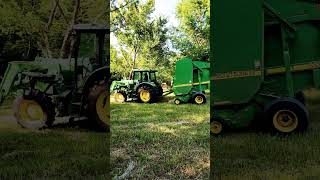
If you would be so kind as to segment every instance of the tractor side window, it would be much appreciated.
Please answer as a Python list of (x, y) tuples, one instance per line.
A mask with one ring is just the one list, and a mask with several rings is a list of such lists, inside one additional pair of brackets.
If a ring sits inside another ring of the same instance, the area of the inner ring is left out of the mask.
[(151, 73), (150, 74), (150, 81), (155, 82), (156, 80), (156, 74), (157, 73), (153, 72)]
[(149, 77), (148, 72), (144, 72), (143, 75), (143, 81), (149, 81)]
[(133, 80), (141, 80), (140, 72), (135, 72), (134, 75)]

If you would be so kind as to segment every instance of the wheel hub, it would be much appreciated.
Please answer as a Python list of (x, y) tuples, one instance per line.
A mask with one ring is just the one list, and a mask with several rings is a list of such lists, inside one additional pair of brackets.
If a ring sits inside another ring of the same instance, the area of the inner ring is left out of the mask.
[(198, 96), (195, 98), (195, 102), (198, 104), (202, 104), (204, 101), (203, 97), (202, 96)]
[(140, 97), (143, 102), (148, 102), (150, 99), (150, 92), (146, 90), (142, 90), (140, 93)]
[(20, 104), (18, 112), (19, 119), (23, 121), (44, 121), (46, 118), (46, 116), (43, 110), (40, 105), (36, 102), (32, 100), (23, 100)]
[(220, 134), (221, 133), (223, 128), (221, 123), (216, 121), (213, 121), (210, 126), (210, 129), (213, 134)]
[(97, 100), (96, 105), (97, 115), (98, 113), (99, 118), (105, 122), (109, 123), (110, 118), (109, 111), (110, 107), (109, 100), (109, 96), (107, 92), (104, 92), (100, 94)]
[(276, 129), (277, 128), (279, 131), (284, 132), (291, 132), (295, 130), (298, 126), (298, 119), (297, 115), (293, 112), (289, 110), (280, 110), (274, 115), (273, 119), (273, 123)]
[(124, 102), (125, 100), (125, 99), (124, 95), (120, 93), (116, 93), (115, 96), (116, 101), (119, 102)]

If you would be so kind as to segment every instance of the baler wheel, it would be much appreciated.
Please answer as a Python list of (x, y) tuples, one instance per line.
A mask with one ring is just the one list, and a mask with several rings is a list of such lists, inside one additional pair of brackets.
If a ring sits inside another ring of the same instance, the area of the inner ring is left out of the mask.
[(308, 113), (305, 107), (302, 103), (295, 99), (291, 98), (281, 98), (283, 99), (278, 99), (273, 102), (267, 107), (265, 111), (267, 119), (267, 121), (271, 127), (272, 130), (277, 133), (283, 135), (285, 135), (296, 132), (302, 132), (306, 130), (308, 126)]
[(91, 89), (88, 98), (88, 116), (90, 124), (95, 129), (98, 131), (105, 132), (109, 132), (110, 130), (110, 95), (107, 89), (105, 84), (101, 84), (97, 85), (94, 85)]
[(199, 105), (207, 103), (206, 102), (206, 97), (202, 94), (198, 94), (194, 96), (193, 101), (195, 103)]
[(115, 92), (114, 98), (115, 96), (115, 101), (119, 103), (123, 103), (127, 101), (127, 97), (125, 92), (121, 91), (120, 91), (116, 93)]
[(174, 102), (176, 105), (180, 105), (181, 104), (181, 100), (177, 99), (175, 99)]
[(218, 121), (212, 121), (210, 124), (210, 130), (211, 134), (215, 135), (219, 135), (221, 134), (223, 130), (223, 126), (222, 123), (221, 123)]
[(55, 107), (50, 97), (47, 96), (39, 91), (32, 91), (29, 95), (25, 95), (22, 97), (17, 97), (15, 101), (13, 106), (14, 116), (18, 124), (25, 128), (35, 129), (39, 129), (52, 126), (53, 123), (55, 119)]

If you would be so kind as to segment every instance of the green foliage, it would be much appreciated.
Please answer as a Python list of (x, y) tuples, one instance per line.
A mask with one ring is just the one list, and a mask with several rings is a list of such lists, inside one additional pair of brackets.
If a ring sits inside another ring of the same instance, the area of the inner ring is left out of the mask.
[(173, 31), (174, 34), (172, 39), (174, 47), (181, 52), (182, 56), (188, 56), (192, 57), (196, 59), (209, 60), (209, 45), (210, 23), (209, 21), (210, 17), (210, 0), (181, 0), (178, 4), (176, 9), (177, 11), (177, 18), (179, 19), (180, 23), (179, 27)]
[[(140, 1), (133, 1), (125, 0), (123, 4), (118, 4), (116, 1), (112, 2), (112, 9), (118, 9), (111, 14), (112, 24), (112, 30), (118, 41), (118, 46), (111, 50), (111, 56), (116, 59), (111, 60), (111, 70), (114, 73), (120, 73), (120, 77), (128, 77), (130, 72), (133, 68), (150, 69), (156, 69), (162, 71), (167, 69), (161, 67), (168, 67), (170, 64), (170, 57), (171, 53), (167, 45), (168, 37), (167, 19), (160, 17), (153, 17), (154, 9), (154, 0)], [(160, 78), (170, 78), (163, 73), (159, 73), (163, 76)]]
[[(41, 52), (41, 56), (48, 57), (59, 57), (64, 37), (73, 21), (73, 14), (76, 0), (59, 0), (61, 11), (56, 5), (56, 0), (43, 1), (39, 0), (0, 0), (0, 47), (1, 57), (12, 59), (16, 58), (29, 59), (33, 59), (39, 50)], [(109, 19), (109, 13), (107, 10), (110, 4), (103, 0), (82, 0), (80, 4), (79, 14), (75, 19), (75, 23), (95, 23), (107, 24)], [(52, 17), (51, 19), (52, 12), (55, 12)]]

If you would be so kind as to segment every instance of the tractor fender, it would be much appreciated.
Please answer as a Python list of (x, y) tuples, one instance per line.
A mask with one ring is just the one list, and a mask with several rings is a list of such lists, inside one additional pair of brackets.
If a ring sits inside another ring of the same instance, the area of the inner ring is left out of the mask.
[[(84, 107), (86, 100), (87, 102), (87, 97), (90, 91), (90, 89), (93, 85), (101, 83), (103, 83), (107, 86), (111, 83), (109, 82), (110, 78), (110, 73), (109, 66), (105, 66), (100, 68), (99, 68), (94, 71), (90, 74), (85, 82), (85, 84), (82, 91), (81, 106), (81, 115), (83, 112)], [(109, 89), (109, 87), (106, 88)]]
[(156, 86), (152, 83), (148, 82), (144, 82), (142, 83), (138, 83), (135, 87), (136, 93), (138, 91), (140, 87), (144, 86), (148, 86), (152, 88)]
[(192, 98), (193, 98), (197, 95), (201, 95), (205, 96), (205, 93), (203, 92), (192, 91)]

